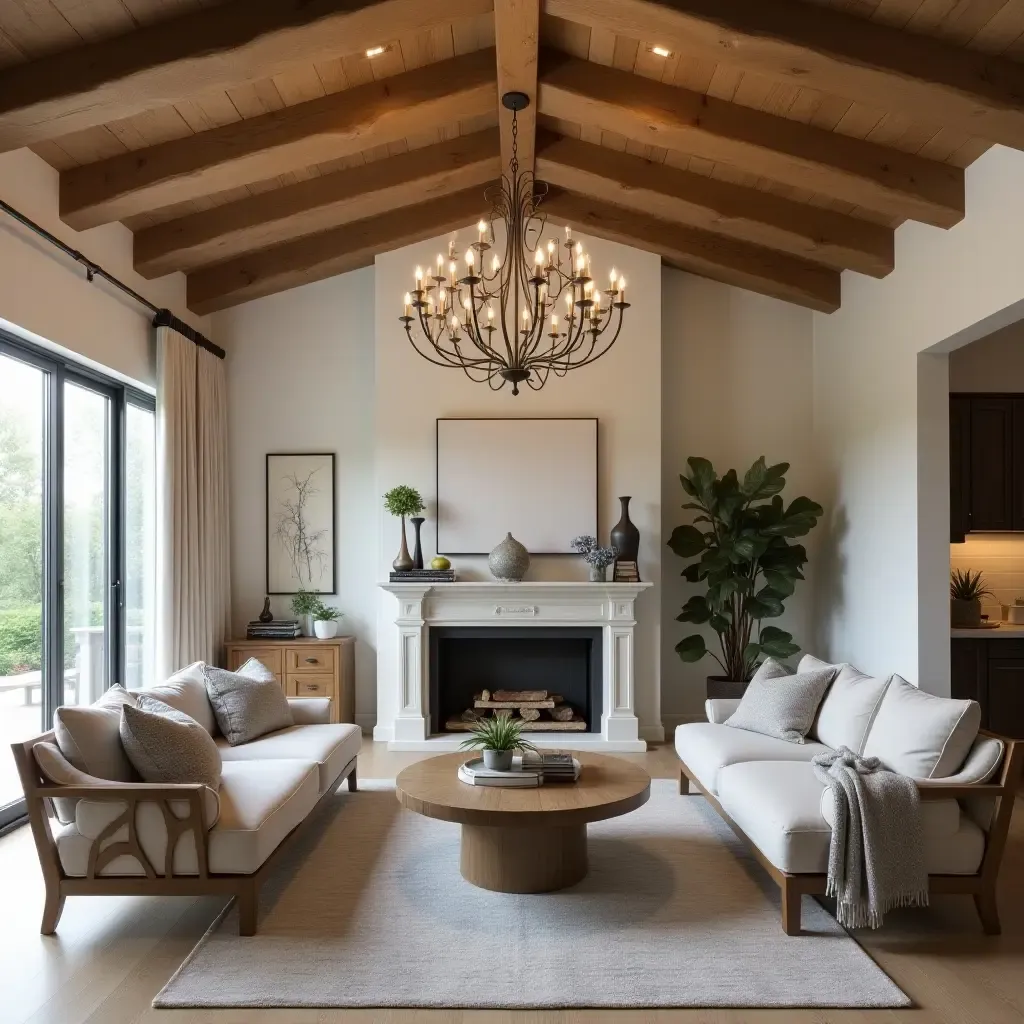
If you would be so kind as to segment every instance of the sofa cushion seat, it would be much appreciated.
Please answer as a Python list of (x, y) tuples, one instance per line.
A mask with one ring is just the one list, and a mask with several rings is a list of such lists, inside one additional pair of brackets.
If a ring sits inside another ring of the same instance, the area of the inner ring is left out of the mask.
[(717, 794), (719, 773), (726, 766), (749, 761), (783, 761), (810, 762), (815, 755), (830, 750), (826, 746), (811, 741), (799, 744), (719, 724), (697, 722), (678, 725), (675, 734), (675, 747), (680, 758), (694, 774), (702, 786), (713, 794)]
[[(798, 761), (736, 763), (722, 768), (718, 776), (718, 801), (732, 820), (776, 868), (790, 874), (827, 873), (831, 826), (822, 812), (825, 785), (817, 778), (812, 764)], [(984, 850), (984, 835), (974, 822), (956, 812), (956, 828), (951, 833), (954, 801), (940, 801), (936, 812), (928, 808), (924, 814), (925, 867), (930, 874), (973, 874), (980, 865)], [(834, 816), (834, 807), (828, 800), (825, 805)]]
[(221, 736), (216, 742), (224, 762), (287, 759), (298, 759), (317, 762), (319, 770), (319, 790), (323, 794), (336, 782), (343, 768), (358, 755), (361, 744), (361, 730), (354, 724), (312, 724), (293, 726), (270, 733), (244, 744), (232, 746)]
[[(288, 834), (308, 816), (320, 798), (318, 765), (312, 760), (226, 761), (220, 788), (220, 817), (208, 836), (209, 872), (220, 874), (250, 874), (257, 871)], [(153, 802), (142, 804), (137, 814), (139, 842), (157, 873), (163, 873), (165, 865), (166, 831), (162, 814)], [(92, 839), (81, 833), (76, 825), (68, 825), (56, 834), (58, 853), (65, 872), (72, 877), (86, 876)], [(181, 835), (174, 852), (174, 872), (177, 876), (198, 874), (195, 840), (191, 830)], [(116, 857), (100, 872), (100, 876), (140, 876), (146, 873), (135, 857), (126, 854)], [(111, 842), (124, 841), (127, 829), (123, 828), (111, 837)]]

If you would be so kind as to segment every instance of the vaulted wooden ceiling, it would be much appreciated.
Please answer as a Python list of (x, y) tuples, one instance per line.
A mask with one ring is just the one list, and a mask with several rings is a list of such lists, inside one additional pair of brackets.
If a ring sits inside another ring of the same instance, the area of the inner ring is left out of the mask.
[(468, 225), (485, 212), (482, 190), (508, 166), (511, 116), (498, 103), (505, 90), (523, 90), (534, 100), (519, 122), (520, 160), (550, 186), (543, 206), (555, 220), (659, 254), (668, 265), (829, 312), (838, 307), (843, 268), (881, 278), (893, 268), (893, 230), (907, 219), (949, 228), (964, 216), (963, 169), (995, 142), (1024, 150), (1024, 0), (243, 0), (10, 0), (0, 4), (0, 151), (29, 146), (60, 171), (60, 217), (77, 230), (120, 220), (134, 232), (136, 268), (146, 277), (186, 271), (189, 308), (202, 314), (371, 263), (376, 253)]

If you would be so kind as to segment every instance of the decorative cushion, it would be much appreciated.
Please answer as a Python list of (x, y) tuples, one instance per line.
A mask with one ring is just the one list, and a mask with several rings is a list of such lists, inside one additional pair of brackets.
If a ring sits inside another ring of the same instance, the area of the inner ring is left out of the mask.
[(136, 697), (120, 686), (112, 686), (91, 706), (59, 706), (54, 713), (54, 731), (60, 751), (75, 768), (97, 778), (116, 781), (137, 781), (139, 777), (123, 749), (119, 734), (122, 705), (135, 706)]
[(862, 753), (871, 723), (892, 677), (870, 677), (848, 663), (831, 665), (807, 654), (800, 661), (797, 669), (800, 673), (831, 668), (837, 673), (822, 701), (810, 733), (812, 737), (836, 750), (844, 745), (858, 754)]
[(925, 779), (950, 777), (959, 770), (972, 746), (980, 728), (981, 712), (977, 702), (938, 697), (924, 692), (898, 675), (894, 674), (869, 730), (863, 753), (865, 757), (878, 757), (886, 768), (911, 777)]
[(216, 735), (217, 727), (215, 716), (207, 694), (204, 672), (205, 663), (200, 661), (183, 668), (176, 672), (163, 683), (147, 688), (142, 692), (187, 715), (201, 724), (210, 735)]
[(835, 675), (834, 667), (792, 675), (776, 659), (769, 658), (759, 668), (750, 682), (737, 709), (724, 724), (729, 727), (743, 729), (795, 743), (803, 744), (814, 721), (815, 714), (825, 692)]
[(215, 743), (203, 726), (185, 714), (153, 698), (140, 694), (137, 708), (127, 705), (122, 708), (120, 735), (126, 753), (144, 781), (156, 783), (201, 783), (213, 789), (219, 788), (221, 772), (221, 758)]
[[(33, 746), (32, 751), (38, 768), (48, 781), (63, 786), (83, 786), (102, 785), (104, 781), (77, 769), (67, 760), (56, 745), (46, 742), (40, 742)], [(75, 821), (75, 813), (78, 800), (69, 798), (54, 798), (52, 801), (57, 818), (64, 825)]]
[[(271, 672), (261, 679), (239, 672), (233, 672), (207, 665), (204, 669), (207, 691), (221, 732), (229, 744), (233, 746), (250, 741), (268, 733), (294, 725), (290, 708), (282, 688)], [(257, 672), (248, 661), (244, 667)]]

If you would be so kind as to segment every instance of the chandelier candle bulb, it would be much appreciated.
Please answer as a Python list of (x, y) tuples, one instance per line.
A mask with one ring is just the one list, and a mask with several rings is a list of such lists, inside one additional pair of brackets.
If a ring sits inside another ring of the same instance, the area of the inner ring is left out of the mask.
[(408, 317), (410, 313), (411, 299), (411, 295), (407, 292), (404, 297), (404, 315)]
[(482, 244), (486, 241), (486, 235), (487, 225), (482, 219), (477, 225), (478, 233), (478, 242)]

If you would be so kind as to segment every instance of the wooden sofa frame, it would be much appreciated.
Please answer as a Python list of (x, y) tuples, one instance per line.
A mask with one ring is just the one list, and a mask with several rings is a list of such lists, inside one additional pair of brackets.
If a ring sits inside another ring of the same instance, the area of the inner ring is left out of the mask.
[[(239, 909), (239, 935), (250, 936), (256, 934), (259, 888), (300, 831), (336, 790), (337, 783), (322, 796), (313, 811), (291, 831), (254, 874), (217, 874), (208, 870), (208, 837), (202, 784), (167, 784), (111, 782), (108, 786), (59, 786), (46, 779), (39, 770), (32, 748), (40, 742), (57, 742), (52, 731), (11, 746), (25, 796), (29, 821), (45, 885), (45, 902), (40, 931), (47, 935), (55, 933), (67, 896), (92, 895), (222, 895), (234, 897)], [(50, 823), (54, 798), (83, 799), (127, 803), (124, 813), (110, 823), (92, 843), (86, 877), (71, 877), (64, 873)], [(141, 802), (156, 802), (164, 817), (169, 837), (164, 865), (157, 867), (146, 856), (137, 837), (136, 811)], [(180, 836), (190, 830), (194, 833), (197, 857), (197, 874), (177, 876), (173, 870), (173, 854)], [(99, 872), (119, 855), (132, 855), (144, 870), (145, 876), (106, 877)], [(350, 791), (356, 791), (357, 757), (351, 758), (338, 777), (338, 784), (345, 777)], [(188, 801), (189, 815), (179, 819), (170, 808), (171, 801)], [(128, 830), (127, 839), (101, 848), (103, 843), (125, 826)]]
[[(979, 870), (974, 875), (929, 875), (929, 892), (935, 894), (972, 894), (985, 935), (998, 935), (1001, 931), (997, 905), (996, 888), (1016, 796), (1024, 769), (1024, 743), (982, 730), (983, 734), (1000, 740), (1006, 745), (998, 783), (947, 785), (923, 785), (918, 788), (922, 800), (963, 799), (977, 797), (994, 797), (996, 802), (991, 825), (986, 834), (985, 850)], [(803, 895), (823, 896), (827, 894), (827, 874), (791, 874), (776, 868), (731, 818), (715, 797), (704, 788), (686, 764), (680, 761), (680, 794), (689, 795), (692, 787), (709, 802), (740, 839), (781, 890), (782, 928), (787, 935), (795, 936), (801, 934), (801, 903)]]

